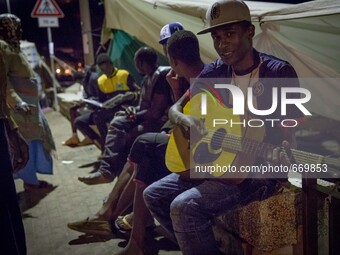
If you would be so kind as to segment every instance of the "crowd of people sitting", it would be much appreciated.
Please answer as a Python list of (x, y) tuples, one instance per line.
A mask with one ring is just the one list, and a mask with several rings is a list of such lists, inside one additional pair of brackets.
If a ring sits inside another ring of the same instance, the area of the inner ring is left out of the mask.
[[(139, 101), (127, 106), (128, 101), (118, 101), (111, 110), (112, 118), (100, 118), (109, 124), (105, 140), (102, 144), (102, 155), (99, 169), (94, 173), (78, 178), (83, 183), (90, 185), (112, 182), (118, 176), (111, 192), (102, 206), (95, 215), (68, 224), (68, 228), (81, 232), (96, 235), (109, 235), (118, 230), (131, 231), (128, 245), (116, 254), (146, 254), (144, 244), (145, 232), (147, 228), (154, 225), (154, 217), (166, 230), (169, 238), (178, 244), (183, 254), (220, 254), (212, 232), (211, 223), (212, 217), (252, 201), (265, 199), (277, 193), (285, 179), (254, 179), (243, 176), (225, 179), (188, 179), (186, 174), (171, 173), (165, 163), (166, 150), (170, 135), (173, 131), (174, 125), (180, 126), (185, 130), (205, 136), (207, 132), (199, 119), (182, 112), (192, 96), (199, 92), (200, 78), (226, 78), (233, 84), (237, 83), (244, 93), (257, 80), (268, 77), (297, 77), (294, 69), (286, 62), (256, 51), (252, 46), (252, 39), (254, 35), (254, 27), (251, 23), (249, 10), (244, 2), (237, 0), (224, 0), (216, 3), (210, 7), (207, 13), (209, 27), (198, 34), (211, 32), (213, 42), (220, 59), (210, 64), (204, 64), (201, 59), (198, 38), (190, 31), (186, 31), (181, 23), (176, 22), (165, 25), (161, 30), (159, 43), (163, 45), (164, 53), (170, 63), (170, 67), (157, 67), (157, 56), (154, 50), (148, 47), (142, 47), (135, 54), (134, 58), (136, 69), (145, 76), (139, 94)], [(284, 140), (289, 142), (290, 146), (294, 146), (294, 135), (292, 131), (281, 127), (266, 128), (266, 140), (279, 146)], [(105, 79), (112, 80), (109, 86), (118, 86), (115, 77), (119, 72), (112, 64), (111, 60), (106, 56), (107, 68)], [(277, 163), (282, 161), (280, 149), (276, 149), (263, 160)], [(265, 109), (267, 92), (255, 96), (259, 109)], [(301, 117), (299, 111), (294, 109), (289, 112), (291, 118), (296, 119)], [(97, 57), (97, 64), (103, 73), (102, 63), (103, 55)], [(227, 105), (230, 98), (220, 93), (221, 100)], [(132, 204), (133, 208), (132, 213), (124, 214)], [(96, 136), (83, 133), (93, 141)], [(98, 82), (97, 86), (104, 92), (104, 86)], [(129, 91), (133, 91), (132, 86), (123, 85)], [(280, 118), (279, 114), (275, 112), (273, 116)], [(121, 89), (119, 93), (130, 93)], [(81, 127), (77, 125), (79, 130), (84, 131)]]
[[(96, 56), (96, 63), (88, 70), (83, 83), (87, 99), (97, 101), (106, 107), (85, 107), (91, 104), (76, 104), (71, 109), (72, 136), (63, 143), (68, 146), (77, 146), (95, 143), (101, 151), (100, 165), (97, 171), (88, 175), (78, 177), (79, 181), (91, 186), (111, 182), (117, 178), (112, 190), (102, 206), (96, 214), (76, 222), (68, 223), (68, 227), (73, 230), (94, 235), (110, 235), (118, 229), (132, 231), (127, 246), (116, 254), (135, 255), (146, 254), (144, 242), (146, 228), (154, 225), (154, 217), (166, 231), (168, 237), (178, 245), (183, 254), (217, 255), (221, 253), (215, 240), (211, 221), (213, 217), (253, 201), (265, 199), (276, 194), (287, 180), (287, 176), (279, 178), (252, 178), (253, 176), (242, 175), (214, 178), (205, 176), (201, 178), (190, 178), (189, 171), (174, 173), (166, 163), (165, 156), (170, 137), (182, 133), (185, 142), (178, 146), (178, 161), (183, 160), (182, 149), (191, 148), (210, 132), (202, 119), (188, 114), (188, 107), (195, 108), (194, 104), (189, 104), (194, 96), (204, 91), (225, 106), (232, 107), (231, 95), (225, 90), (218, 90), (202, 82), (202, 78), (207, 79), (223, 78), (229, 83), (238, 86), (245, 95), (248, 87), (253, 87), (253, 100), (260, 110), (268, 109), (273, 85), (264, 78), (298, 78), (293, 67), (287, 62), (255, 50), (252, 44), (255, 28), (252, 24), (248, 6), (242, 0), (219, 0), (207, 10), (207, 28), (197, 34), (211, 33), (213, 46), (220, 58), (212, 63), (206, 65), (201, 59), (198, 39), (193, 32), (185, 30), (182, 24), (177, 22), (167, 24), (161, 29), (159, 43), (162, 45), (170, 66), (158, 66), (156, 51), (148, 46), (142, 47), (135, 52), (134, 63), (138, 72), (144, 76), (142, 83), (138, 85), (128, 71), (120, 69), (114, 65), (109, 55), (103, 53)], [(238, 164), (288, 164), (287, 159), (283, 157), (282, 145), (286, 148), (295, 145), (294, 129), (281, 126), (268, 124), (265, 128), (264, 141), (276, 145), (275, 149), (255, 161), (255, 157), (240, 153)], [(292, 107), (284, 118), (299, 119), (303, 116), (300, 111)], [(282, 119), (280, 111), (276, 111), (269, 116), (275, 119)], [(212, 148), (207, 149), (206, 154), (221, 150), (212, 144)], [(85, 139), (80, 141), (77, 130), (83, 133)], [(288, 86), (299, 86), (297, 79)], [(124, 214), (133, 205), (132, 213)], [(189, 170), (186, 164), (183, 170)], [(95, 124), (97, 130), (92, 129)]]
[[(195, 57), (180, 55), (176, 58), (187, 66), (180, 78), (174, 70), (169, 67), (160, 67), (156, 66), (157, 55), (151, 48), (143, 47), (136, 52), (135, 63), (139, 72), (146, 75), (142, 87), (139, 108), (133, 110), (123, 116), (115, 116), (109, 126), (109, 132), (115, 135), (111, 144), (118, 147), (104, 147), (109, 148), (108, 152), (104, 151), (104, 155), (98, 172), (78, 179), (87, 184), (97, 184), (110, 182), (118, 175), (118, 179), (107, 199), (96, 215), (88, 217), (83, 220), (68, 224), (68, 227), (74, 230), (90, 234), (108, 235), (112, 234), (112, 227), (125, 231), (132, 230), (130, 241), (124, 252), (128, 254), (137, 254), (143, 250), (139, 247), (144, 247), (144, 237), (146, 228), (154, 225), (153, 219), (143, 200), (143, 192), (146, 187), (155, 181), (160, 179), (170, 173), (165, 166), (164, 156), (166, 147), (172, 127), (171, 123), (167, 118), (169, 107), (179, 99), (188, 89), (191, 75), (196, 76), (202, 69), (204, 65), (200, 58), (197, 38), (190, 31), (184, 31), (182, 24), (176, 22), (164, 26), (161, 32), (160, 44), (165, 45), (172, 34), (178, 31), (183, 32), (177, 36), (183, 38), (181, 44), (194, 47)], [(122, 216), (123, 214), (133, 203), (133, 213)], [(123, 121), (128, 124), (126, 129), (118, 129)], [(142, 97), (149, 94), (149, 102)], [(112, 138), (106, 137), (106, 144)], [(164, 54), (169, 55), (166, 47)], [(105, 168), (108, 169), (108, 173), (104, 172)], [(116, 145), (123, 145), (121, 149)], [(140, 109), (146, 108), (143, 113)], [(119, 143), (119, 138), (124, 140)], [(131, 117), (131, 112), (135, 115)], [(149, 89), (154, 91), (146, 91)]]

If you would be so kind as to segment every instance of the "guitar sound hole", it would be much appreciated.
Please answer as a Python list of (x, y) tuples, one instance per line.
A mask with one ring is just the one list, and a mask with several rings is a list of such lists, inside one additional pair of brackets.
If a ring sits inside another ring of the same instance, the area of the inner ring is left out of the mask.
[(211, 141), (211, 148), (215, 150), (220, 149), (222, 147), (222, 143), (223, 139), (226, 134), (227, 133), (225, 129), (221, 128), (217, 130), (216, 131), (213, 135)]
[[(198, 145), (194, 153), (193, 158), (195, 163), (202, 164), (206, 164), (214, 162), (220, 155), (222, 151), (221, 148), (223, 139), (227, 132), (223, 129), (222, 128), (215, 131), (210, 141), (208, 142), (203, 142)], [(210, 147), (209, 145), (210, 142)]]

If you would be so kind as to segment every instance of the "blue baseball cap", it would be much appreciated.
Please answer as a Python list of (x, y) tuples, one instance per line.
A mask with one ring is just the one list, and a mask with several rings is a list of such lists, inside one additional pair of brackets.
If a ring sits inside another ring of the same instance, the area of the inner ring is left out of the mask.
[(178, 22), (174, 22), (166, 25), (161, 29), (160, 34), (160, 38), (159, 43), (161, 44), (165, 44), (167, 41), (171, 36), (171, 35), (177, 31), (184, 30), (184, 28), (182, 24)]

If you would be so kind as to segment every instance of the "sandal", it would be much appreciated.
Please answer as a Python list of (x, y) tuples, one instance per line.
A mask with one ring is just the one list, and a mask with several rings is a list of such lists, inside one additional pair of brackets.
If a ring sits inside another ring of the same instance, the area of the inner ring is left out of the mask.
[(40, 179), (38, 184), (32, 184), (24, 183), (24, 190), (26, 191), (30, 191), (42, 189), (51, 188), (53, 187), (53, 185), (45, 181), (42, 181)]
[(128, 231), (132, 230), (133, 218), (133, 213), (131, 213), (124, 216), (118, 216), (118, 217), (115, 222), (115, 226), (118, 230), (123, 231)]
[[(118, 217), (114, 223), (114, 224), (116, 228), (117, 229), (124, 232), (129, 231), (131, 231), (133, 227), (132, 225), (133, 223), (133, 212), (131, 212), (131, 213), (124, 216), (118, 216)], [(155, 224), (153, 218), (150, 218), (147, 223), (146, 229), (151, 229), (155, 227)]]

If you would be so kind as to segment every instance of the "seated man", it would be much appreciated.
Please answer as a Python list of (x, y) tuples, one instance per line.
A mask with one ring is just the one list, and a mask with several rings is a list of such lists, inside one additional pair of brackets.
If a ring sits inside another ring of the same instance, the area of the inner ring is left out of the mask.
[[(287, 180), (285, 176), (280, 175), (270, 176), (253, 176), (239, 170), (244, 166), (249, 166), (258, 163), (252, 160), (257, 157), (251, 153), (235, 153), (237, 165), (230, 164), (236, 167), (236, 173), (229, 172), (219, 177), (212, 178), (203, 173), (193, 179), (188, 175), (173, 173), (150, 185), (144, 192), (144, 200), (151, 213), (158, 221), (177, 241), (184, 255), (203, 255), (220, 254), (212, 229), (211, 220), (215, 216), (256, 200), (263, 200), (277, 193), (281, 187), (281, 182)], [(215, 49), (221, 58), (211, 64), (200, 74), (198, 78), (223, 78), (223, 84), (236, 84), (244, 91), (253, 86), (253, 102), (257, 103), (257, 109), (262, 110), (270, 108), (272, 87), (299, 86), (296, 72), (289, 63), (266, 54), (257, 52), (252, 45), (252, 39), (254, 35), (254, 27), (251, 23), (250, 13), (246, 4), (239, 0), (221, 0), (216, 2), (207, 10), (208, 28), (199, 33), (211, 32)], [(210, 140), (206, 126), (210, 124), (207, 115), (205, 122), (195, 117), (183, 114), (183, 109), (190, 100), (190, 109), (194, 109), (196, 105), (193, 105), (192, 100), (197, 93), (206, 90), (219, 99), (225, 106), (232, 107), (231, 100), (232, 96), (227, 89), (211, 89), (204, 80), (198, 79), (191, 86), (190, 95), (186, 94), (170, 109), (169, 116), (173, 123), (181, 126), (185, 130), (190, 130), (190, 144), (194, 146), (193, 133), (205, 138), (201, 140), (194, 137), (198, 145), (206, 145), (212, 143), (211, 147), (215, 146), (214, 142)], [(265, 142), (278, 146), (285, 140), (294, 145), (294, 128), (266, 124), (265, 129)], [(268, 155), (257, 159), (262, 164), (269, 160), (276, 162), (280, 149), (276, 148), (273, 153), (267, 149)], [(303, 116), (297, 107), (290, 105), (285, 118), (297, 119)], [(204, 153), (208, 154), (208, 149), (194, 155), (195, 162), (207, 162)], [(228, 167), (227, 157), (224, 153), (224, 147), (212, 148), (212, 151), (221, 151), (222, 163)], [(272, 119), (282, 119), (279, 105), (278, 110), (266, 117)], [(219, 112), (211, 111), (212, 103), (209, 114), (213, 116)], [(258, 135), (262, 129), (251, 129)], [(289, 78), (289, 84), (285, 84), (284, 78)], [(209, 167), (213, 165), (215, 161), (205, 164)], [(218, 83), (210, 80), (209, 84)], [(189, 174), (195, 174), (194, 170)], [(276, 155), (273, 159), (271, 155)]]
[[(77, 128), (75, 124), (75, 120), (81, 115), (87, 114), (93, 112), (93, 107), (89, 106), (83, 102), (75, 102), (73, 106), (69, 109), (71, 127), (72, 131), (72, 136), (67, 140), (62, 142), (62, 144), (68, 146), (72, 147), (84, 145), (93, 143), (91, 139), (85, 136), (85, 139), (81, 142), (78, 136), (77, 132)], [(98, 84), (97, 80), (99, 76), (96, 70), (96, 65), (94, 64), (86, 70), (84, 79), (81, 81), (83, 88), (83, 98), (90, 99), (97, 98)]]
[(169, 67), (161, 67), (157, 66), (157, 55), (155, 51), (148, 47), (141, 47), (135, 54), (135, 66), (140, 73), (145, 75), (143, 82), (141, 94), (139, 103), (137, 107), (129, 106), (124, 113), (121, 112), (122, 116), (117, 116), (111, 121), (105, 143), (105, 148), (99, 170), (94, 173), (84, 177), (77, 178), (83, 182), (90, 185), (111, 182), (121, 172), (126, 160), (130, 148), (136, 137), (143, 133), (159, 131), (162, 126), (167, 120), (167, 112), (172, 102), (170, 88), (166, 80), (166, 75), (170, 69)]
[[(165, 164), (165, 153), (169, 139), (169, 135), (162, 133), (148, 133), (138, 137), (135, 141), (133, 146), (130, 151), (129, 160), (135, 163), (135, 168), (136, 174), (135, 181), (136, 183), (134, 200), (133, 215), (132, 229), (128, 245), (115, 255), (142, 255), (146, 247), (144, 245), (145, 232), (148, 220), (151, 216), (149, 211), (146, 206), (143, 199), (143, 191), (151, 184), (169, 174), (170, 174)], [(196, 37), (191, 31), (183, 31), (175, 32), (166, 43), (166, 52), (171, 64), (172, 70), (168, 75), (168, 81), (174, 93), (179, 90), (183, 92), (179, 96), (184, 94), (183, 88), (188, 88), (187, 86), (183, 87), (180, 83), (178, 78), (180, 77), (186, 80), (188, 85), (192, 78), (197, 77), (204, 69), (204, 64), (200, 57), (199, 50), (199, 44)], [(190, 51), (186, 50), (190, 47)]]
[[(128, 217), (119, 217), (132, 202), (134, 189), (135, 189), (136, 215), (141, 226), (138, 233), (140, 234), (139, 239), (142, 241), (144, 236), (142, 232), (144, 227), (143, 223), (148, 218), (145, 214), (149, 210), (142, 210), (145, 208), (143, 200), (141, 200), (144, 187), (141, 183), (149, 184), (154, 178), (159, 179), (168, 173), (164, 164), (164, 150), (169, 138), (167, 134), (173, 127), (169, 121), (163, 125), (161, 133), (146, 133), (137, 137), (130, 150), (129, 157), (110, 194), (100, 210), (95, 215), (84, 220), (71, 223), (68, 224), (68, 227), (77, 231), (92, 234), (100, 234), (107, 235), (111, 234), (109, 223), (115, 222), (117, 218), (124, 220)], [(189, 86), (189, 82), (182, 82), (176, 75), (172, 69), (167, 75), (167, 80), (171, 88), (173, 103), (179, 99), (187, 90)], [(176, 22), (164, 26), (160, 33), (160, 39), (159, 43), (163, 45), (164, 54), (167, 55), (165, 44), (172, 34), (179, 30), (183, 30), (183, 26), (180, 23)], [(136, 183), (136, 189), (133, 181), (134, 173), (135, 168), (138, 173), (137, 178), (141, 181)], [(150, 171), (150, 178), (143, 177), (141, 176)], [(194, 65), (197, 70), (199, 65)], [(137, 203), (142, 203), (140, 207)]]
[[(145, 228), (148, 222), (153, 222), (146, 208), (142, 196), (143, 191), (146, 186), (168, 174), (169, 173), (165, 166), (164, 158), (165, 150), (169, 137), (167, 133), (171, 128), (169, 124), (165, 124), (162, 129), (162, 133), (145, 133), (136, 138), (131, 148), (128, 160), (125, 166), (107, 200), (99, 211), (94, 216), (78, 222), (69, 223), (68, 227), (74, 230), (90, 234), (103, 235), (107, 235), (111, 234), (109, 222), (114, 222), (121, 227), (123, 227), (119, 222), (127, 221), (132, 225), (127, 216), (123, 217), (119, 217), (131, 203), (134, 193), (134, 218), (133, 225), (138, 224), (133, 230), (127, 250), (132, 252), (136, 251), (133, 247), (136, 242), (138, 247), (144, 247), (144, 238)], [(197, 38), (191, 33), (187, 32), (192, 39), (188, 41), (188, 36), (183, 38), (182, 45), (191, 47), (197, 54), (189, 59), (183, 55), (188, 51), (182, 49), (182, 56), (177, 56), (176, 60), (183, 59), (187, 62), (186, 69), (182, 64), (184, 78), (187, 82), (183, 83), (176, 75), (172, 69), (167, 76), (168, 83), (170, 84), (173, 95), (173, 102), (177, 101), (188, 89), (190, 77), (195, 75), (200, 72), (203, 67), (203, 63), (199, 57), (199, 50)], [(182, 25), (178, 23), (172, 23), (165, 26), (161, 31), (161, 38), (160, 43), (164, 45), (172, 34), (179, 30), (183, 29)], [(137, 173), (135, 178), (136, 184), (134, 186), (134, 179), (133, 168)], [(178, 29), (171, 29), (174, 27)], [(165, 33), (163, 31), (170, 31)]]
[[(85, 84), (86, 88), (88, 84), (88, 90), (93, 96), (90, 98), (102, 102), (106, 102), (109, 100), (115, 101), (115, 105), (107, 108), (95, 108), (91, 111), (86, 112), (75, 119), (74, 124), (75, 128), (80, 130), (85, 136), (85, 142), (82, 142), (83, 146), (91, 141), (95, 142), (103, 151), (104, 144), (107, 133), (107, 125), (113, 118), (116, 112), (121, 109), (120, 107), (122, 103), (127, 102), (132, 103), (137, 97), (135, 93), (129, 91), (136, 91), (140, 88), (135, 84), (131, 75), (125, 70), (115, 68), (112, 61), (108, 55), (104, 53), (97, 55), (96, 63), (102, 73), (99, 77), (95, 72), (91, 72), (89, 77), (84, 81), (89, 83)], [(78, 139), (75, 132), (72, 137), (64, 143), (67, 145), (72, 146), (77, 146)], [(97, 126), (100, 136), (89, 126), (94, 124)]]

